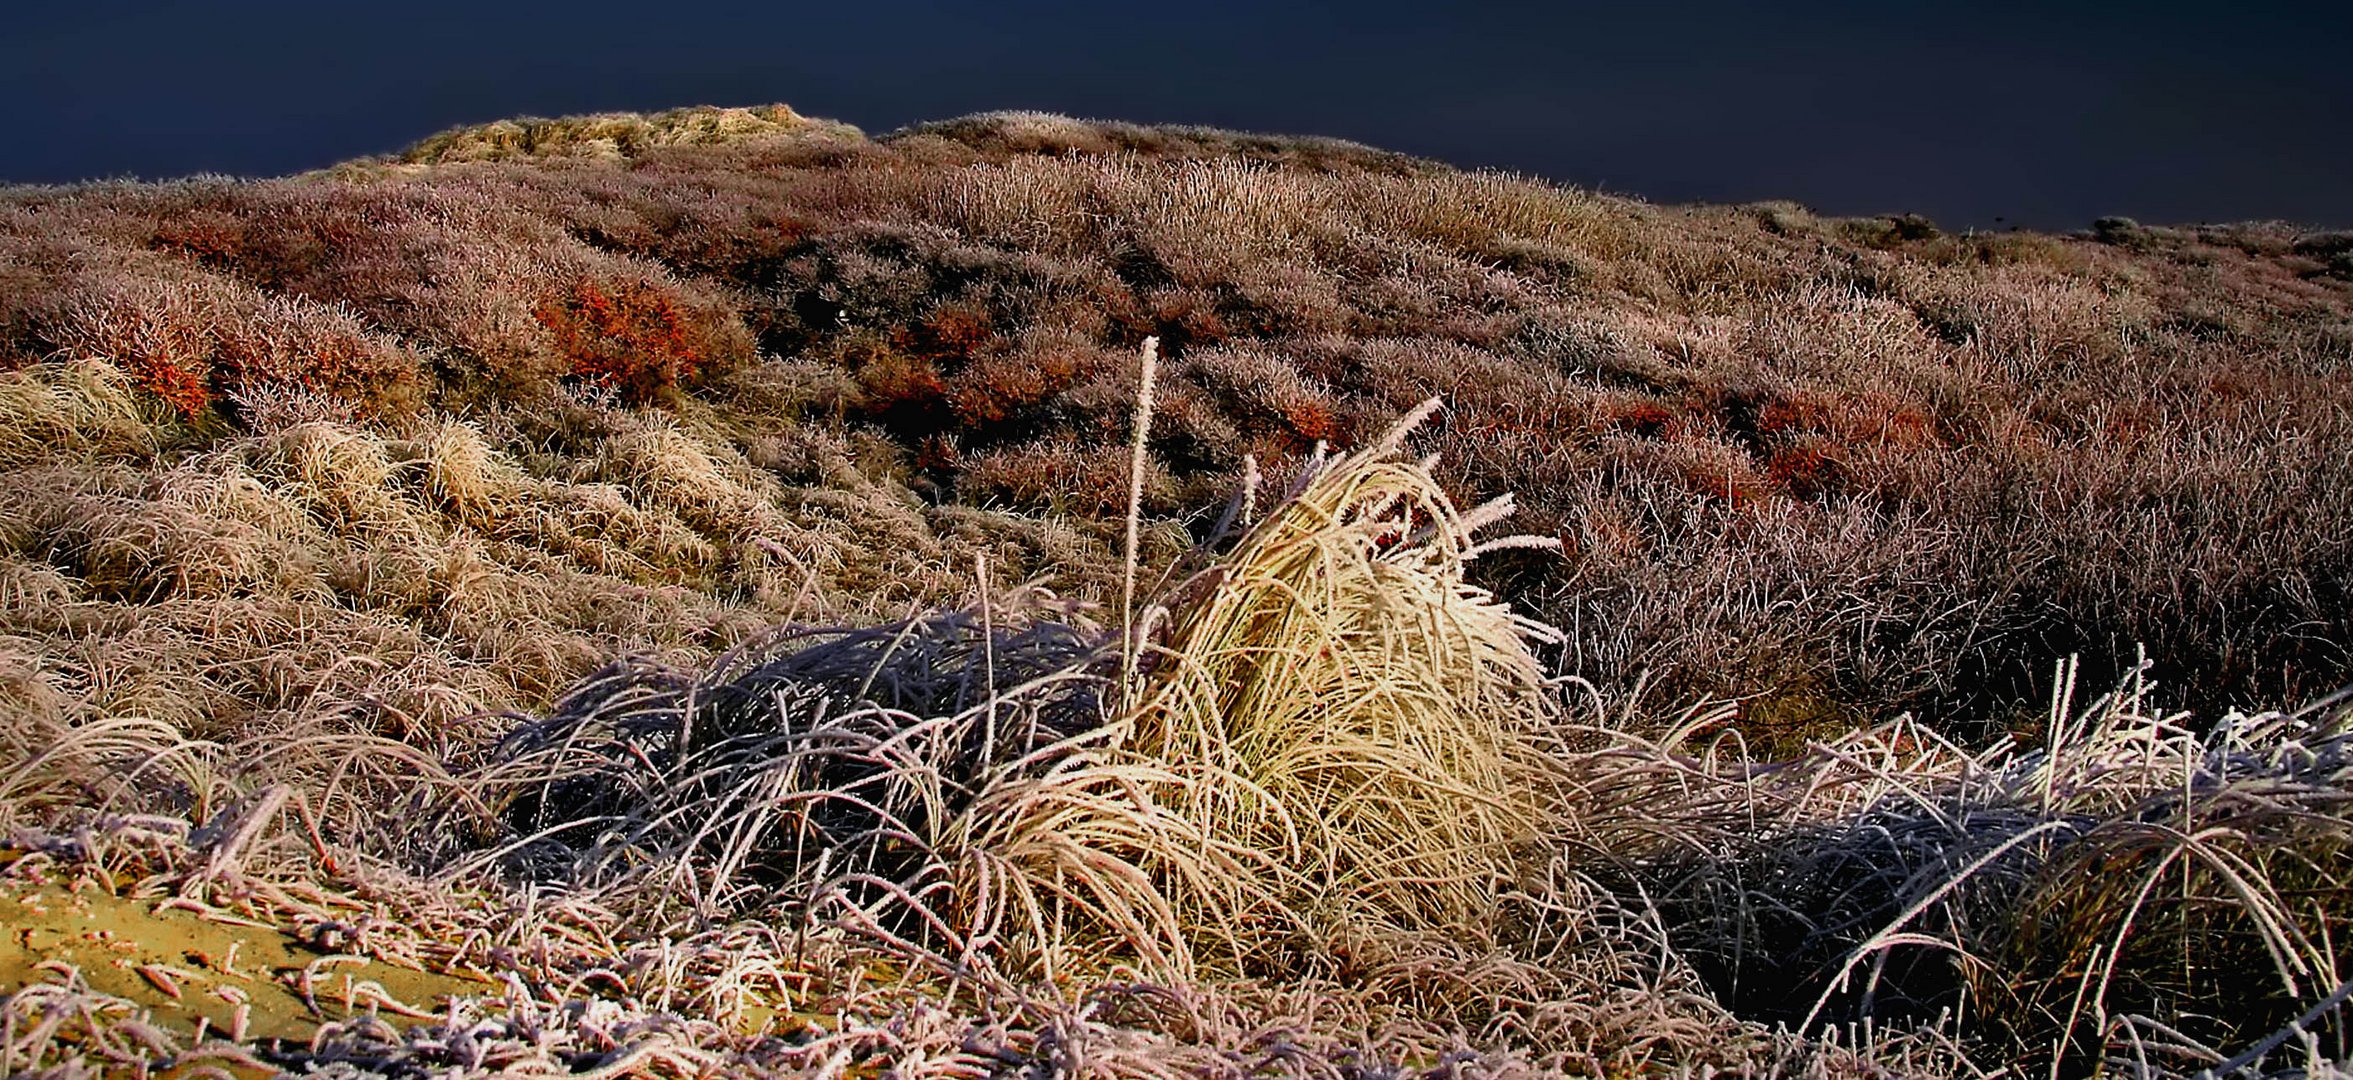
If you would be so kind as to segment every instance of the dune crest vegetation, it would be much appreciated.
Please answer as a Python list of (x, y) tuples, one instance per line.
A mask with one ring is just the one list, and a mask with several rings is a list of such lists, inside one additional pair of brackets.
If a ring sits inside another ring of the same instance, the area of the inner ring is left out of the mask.
[[(2280, 225), (2166, 228), (2106, 219), (2084, 235), (1948, 234), (1917, 218), (1829, 220), (1790, 206), (1666, 208), (1327, 141), (993, 113), (870, 137), (778, 107), (496, 123), (301, 178), (7, 189), (0, 205), (0, 899), (46, 934), (118, 927), (53, 964), (0, 952), (0, 1072), (63, 1076), (144, 1067), (422, 1072), (1401, 1075), (1697, 1071), (1857, 1075), (2328, 1070), (2347, 1057), (2347, 708), (2353, 555), (2353, 290), (2340, 235)], [(139, 944), (186, 917), (242, 938), (259, 968)]]

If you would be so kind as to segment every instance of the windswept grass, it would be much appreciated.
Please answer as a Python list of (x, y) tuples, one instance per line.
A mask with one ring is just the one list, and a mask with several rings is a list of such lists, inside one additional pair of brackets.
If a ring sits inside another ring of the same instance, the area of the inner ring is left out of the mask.
[[(962, 1020), (960, 1050), (933, 1059), (903, 1041), (853, 1052), (904, 1066), (1043, 1053), (1062, 1004), (1009, 1005), (1036, 987), (1095, 986), (1085, 1000), (1218, 999), (1257, 1016), (1291, 1007), (1261, 979), (1277, 979), (1341, 1011), (1308, 1030), (1363, 1032), (1361, 1050), (1309, 1039), (1296, 1052), (1401, 1063), (1468, 1047), (1484, 1068), (1633, 1068), (1669, 1062), (1838, 1070), (1901, 1062), (1952, 1073), (1974, 1058), (2176, 1074), (2276, 1051), (2340, 1058), (2345, 817), (2343, 711), (2239, 718), (2203, 736), (2149, 710), (2141, 683), (2080, 709), (2055, 701), (2043, 751), (1964, 751), (1908, 720), (1769, 765), (1688, 742), (1725, 716), (1706, 712), (1652, 740), (1589, 685), (1549, 679), (1528, 649), (1546, 633), (1463, 580), (1467, 561), (1527, 542), (1476, 540), (1507, 504), (1461, 513), (1400, 444), (1426, 408), (1362, 451), (1312, 463), (1238, 541), (1115, 636), (1047, 593), (976, 588), (973, 608), (865, 629), (789, 632), (744, 644), (704, 671), (628, 660), (584, 680), (544, 718), (513, 717), (493, 740), (449, 745), (441, 762), (375, 736), (283, 726), (233, 748), (192, 743), (163, 723), (25, 727), (5, 805), (26, 825), (129, 810), (143, 855), (186, 893), (312, 859), (336, 874), (340, 851), (440, 866), (444, 890), (492, 870), (550, 886), (596, 928), (565, 960), (594, 969), (628, 940), (690, 942), (751, 917), (777, 945), (736, 946), (723, 967), (806, 964), (818, 941), (833, 972), (858, 955), (903, 967), (891, 1024), (988, 1004), (994, 1051)], [(67, 1051), (48, 1022), (8, 1049), (25, 1060), (179, 1056), (183, 1043), (69, 981), (23, 1001), (94, 1027)], [(692, 1071), (812, 1057), (712, 1026), (597, 1048), (601, 1060)], [(1240, 1032), (1150, 1011), (1116, 1014), (1102, 1034), (1160, 1068), (1205, 1068), (1195, 1054)], [(285, 1061), (433, 1061), (432, 1029), (357, 1026)], [(492, 1037), (533, 1024), (567, 1030), (585, 998), (508, 998), (472, 1024)], [(608, 1015), (633, 1016), (712, 977), (665, 969), (626, 980)], [(416, 883), (405, 899), (438, 920), (498, 918)], [(31, 708), (61, 713), (55, 691), (17, 671), (6, 685)], [(355, 825), (398, 789), (405, 810), (372, 830)], [(1837, 1024), (1884, 1024), (1846, 1050)]]
[(654, 914), (683, 899), (705, 916), (751, 908), (842, 921), (904, 947), (920, 942), (948, 972), (1003, 954), (1051, 973), (1113, 954), (1163, 978), (1263, 970), (1288, 952), (1328, 956), (1395, 932), (1481, 933), (1555, 833), (1562, 744), (1558, 711), (1528, 641), (1546, 634), (1462, 579), (1467, 563), (1484, 550), (1471, 534), (1508, 513), (1507, 501), (1460, 514), (1424, 465), (1396, 457), (1433, 402), (1370, 447), (1309, 469), (1230, 554), (1141, 615), (1134, 645), (1113, 644), (1083, 620), (1048, 619), (1047, 594), (981, 595), (977, 609), (848, 633), (791, 634), (737, 650), (704, 674), (634, 661), (610, 668), (504, 742), (480, 782), (520, 836), (498, 854), (587, 885), (646, 891)]
[[(1175, 614), (1144, 618), (1142, 664), (1122, 664), (1117, 637), (1047, 592), (976, 587), (973, 608), (865, 629), (792, 631), (748, 641), (700, 672), (641, 658), (613, 665), (578, 684), (544, 717), (508, 717), (493, 740), (449, 744), (439, 763), (325, 727), (275, 730), (249, 748), (181, 747), (214, 771), (211, 822), (197, 829), (156, 801), (172, 783), (127, 781), (125, 808), (147, 813), (145, 869), (197, 897), (303, 863), (334, 873), (343, 853), (438, 867), (440, 886), (463, 894), (485, 869), (554, 889), (595, 935), (557, 951), (558, 961), (592, 966), (622, 951), (613, 938), (686, 943), (750, 917), (777, 940), (734, 957), (730, 970), (815, 943), (830, 975), (860, 955), (905, 971), (893, 1024), (943, 1006), (987, 1011), (996, 1029), (928, 1014), (962, 1040), (936, 1060), (907, 1042), (859, 1052), (923, 1071), (984, 1057), (1065, 1062), (1066, 1010), (1106, 1009), (1100, 1052), (1151, 1069), (1203, 1069), (1281, 1016), (1303, 1025), (1274, 1036), (1303, 1062), (1481, 1061), (1494, 1068), (1695, 1059), (1758, 1042), (1698, 996), (1688, 975), (1628, 962), (1640, 918), (1574, 879), (1545, 852), (1551, 819), (1542, 794), (1494, 787), (1463, 829), (1460, 797), (1480, 784), (1562, 774), (1549, 727), (1515, 724), (1515, 709), (1553, 715), (1525, 624), (1460, 578), (1477, 530), (1501, 516), (1500, 506), (1458, 515), (1422, 464), (1397, 459), (1400, 442), (1425, 409), (1379, 443), (1305, 472), (1228, 556), (1165, 596)], [(1244, 724), (1177, 728), (1182, 695), (1225, 683), (1249, 629), (1205, 632), (1274, 592), (1321, 598), (1279, 638), (1282, 648), (1320, 652), (1331, 673), (1303, 687), (1355, 716), (1324, 745), (1284, 748)], [(692, 1026), (671, 1039), (602, 1046), (604, 1059), (685, 1070), (814, 1057)], [(431, 1061), (433, 1029), (356, 1026), (277, 1053), (285, 1062)], [(15, 763), (60, 788), (93, 781), (122, 754), (158, 756), (148, 743), (94, 727), (71, 740), (72, 754)], [(510, 998), (456, 1007), (494, 1043), (533, 1023), (584, 1037), (589, 1026), (545, 1012), (582, 998)], [(709, 975), (625, 976), (615, 1018), (651, 1007), (641, 994), (694, 991)], [(59, 1001), (55, 1015), (132, 1016), (69, 980), (23, 1001)], [(441, 909), (430, 885), (399, 885), (424, 922), (480, 927), (494, 908)], [(359, 831), (339, 800), (359, 791), (406, 798), (380, 831)], [(33, 790), (14, 801), (33, 823), (109, 809), (43, 802)], [(66, 1053), (49, 1025), (8, 1051), (29, 1061)], [(185, 1054), (180, 1036), (137, 1027), (151, 1061)], [(1394, 673), (1384, 693), (1343, 676), (1385, 656)], [(1408, 873), (1445, 885), (1441, 903), (1416, 901)], [(1493, 763), (1493, 777), (1446, 775), (1479, 759)], [(1483, 654), (1476, 680), (1456, 676), (1453, 664)], [(1027, 995), (1088, 986), (1079, 1002)], [(1404, 752), (1417, 740), (1441, 756), (1417, 763)]]
[[(129, 997), (182, 978), (153, 964), (137, 984), (44, 967), (0, 1001), (0, 1071), (321, 1067), (350, 1073), (1449, 1074), (1694, 1072), (1878, 1076), (2335, 1070), (2346, 1057), (2347, 719), (2340, 702), (2279, 714), (2347, 677), (2352, 311), (2337, 235), (2268, 224), (2176, 230), (2108, 220), (2081, 237), (1949, 235), (1916, 218), (1831, 221), (1790, 206), (1670, 209), (1316, 141), (995, 113), (869, 138), (777, 108), (517, 122), (446, 134), (406, 155), (286, 180), (0, 192), (0, 889), (107, 890), (320, 953), (288, 986), (309, 996), (336, 954), (491, 976), (505, 994), (341, 1018), (305, 1046), (166, 1029)], [(1508, 514), (1533, 536), (1481, 539)], [(2124, 687), (2079, 709), (2075, 685)]]

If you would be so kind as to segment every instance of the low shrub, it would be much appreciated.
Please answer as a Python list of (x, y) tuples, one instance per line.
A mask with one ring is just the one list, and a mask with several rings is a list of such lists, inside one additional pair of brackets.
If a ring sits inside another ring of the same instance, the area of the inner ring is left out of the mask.
[(710, 360), (676, 299), (655, 285), (630, 280), (606, 284), (584, 279), (537, 305), (532, 314), (550, 333), (554, 346), (567, 364), (567, 374), (612, 389), (629, 402), (642, 402), (697, 376)]

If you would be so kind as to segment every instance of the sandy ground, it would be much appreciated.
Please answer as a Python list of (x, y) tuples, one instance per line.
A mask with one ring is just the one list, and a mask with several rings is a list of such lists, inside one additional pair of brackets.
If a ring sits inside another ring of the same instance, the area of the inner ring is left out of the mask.
[(126, 999), (151, 1011), (154, 1024), (185, 1034), (226, 1033), (240, 1040), (309, 1040), (321, 1023), (373, 1012), (394, 1024), (437, 1017), (450, 997), (494, 994), (500, 987), (472, 973), (422, 971), (358, 956), (320, 951), (299, 939), (291, 928), (266, 925), (168, 896), (150, 898), (119, 895), (87, 875), (65, 882), (42, 875), (0, 877), (0, 996), (40, 982), (64, 982), (78, 977), (92, 990)]

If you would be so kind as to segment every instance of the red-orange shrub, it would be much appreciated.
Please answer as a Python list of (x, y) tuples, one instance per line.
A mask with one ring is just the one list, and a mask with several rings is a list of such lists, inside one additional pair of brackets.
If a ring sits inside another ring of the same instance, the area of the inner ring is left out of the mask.
[(626, 400), (641, 402), (698, 374), (708, 360), (688, 316), (673, 293), (655, 284), (634, 280), (600, 281), (581, 278), (566, 293), (543, 300), (532, 314), (552, 334), (555, 346), (569, 365), (569, 373), (615, 389)]
[(888, 419), (932, 415), (946, 403), (947, 384), (930, 358), (911, 355), (872, 335), (856, 335), (839, 342), (839, 361), (847, 368), (860, 393), (862, 411), (871, 416)]
[(1772, 395), (1759, 407), (1755, 428), (1761, 438), (1816, 435), (1849, 445), (1878, 445), (1907, 448), (1926, 446), (1935, 440), (1932, 422), (1923, 408), (1881, 390), (1852, 393), (1823, 393), (1803, 390)]
[(953, 301), (939, 305), (921, 322), (899, 328), (893, 333), (894, 343), (903, 351), (928, 358), (958, 360), (969, 357), (983, 346), (994, 334), (993, 322), (985, 308), (969, 301)]
[(1685, 467), (1681, 474), (1683, 490), (1710, 500), (1725, 503), (1736, 510), (1756, 506), (1765, 494), (1753, 473), (1743, 469), (1712, 468), (1704, 463)]
[(1830, 489), (1842, 476), (1843, 456), (1837, 446), (1818, 440), (1809, 440), (1773, 451), (1766, 462), (1766, 473), (1779, 488), (1798, 498), (1812, 498)]
[(199, 279), (134, 284), (99, 281), (75, 281), (66, 287), (75, 291), (35, 318), (41, 335), (60, 352), (77, 359), (96, 359), (115, 365), (185, 418), (207, 411), (213, 400), (217, 341), (215, 330), (225, 291), (212, 282)]
[(1247, 428), (1253, 428), (1276, 440), (1275, 445), (1285, 451), (1302, 452), (1319, 440), (1333, 440), (1341, 434), (1329, 392), (1316, 381), (1304, 375), (1287, 357), (1265, 350), (1221, 347), (1197, 351), (1185, 363), (1185, 369)]
[(1612, 398), (1603, 403), (1601, 415), (1607, 427), (1644, 437), (1663, 438), (1675, 436), (1681, 428), (1681, 414), (1656, 399), (1643, 398)]
[(1163, 354), (1177, 357), (1188, 350), (1215, 345), (1233, 336), (1234, 332), (1220, 312), (1216, 296), (1206, 290), (1194, 288), (1168, 288), (1153, 294), (1146, 299), (1153, 322), (1150, 331), (1161, 337)]
[(1002, 423), (1045, 403), (1051, 396), (1071, 386), (1079, 370), (1079, 359), (1072, 350), (1050, 346), (977, 357), (947, 382), (946, 396), (958, 420), (968, 424), (985, 425)]
[(1338, 434), (1338, 426), (1331, 412), (1323, 402), (1309, 397), (1285, 402), (1281, 407), (1283, 423), (1296, 438), (1307, 443), (1333, 440)]

